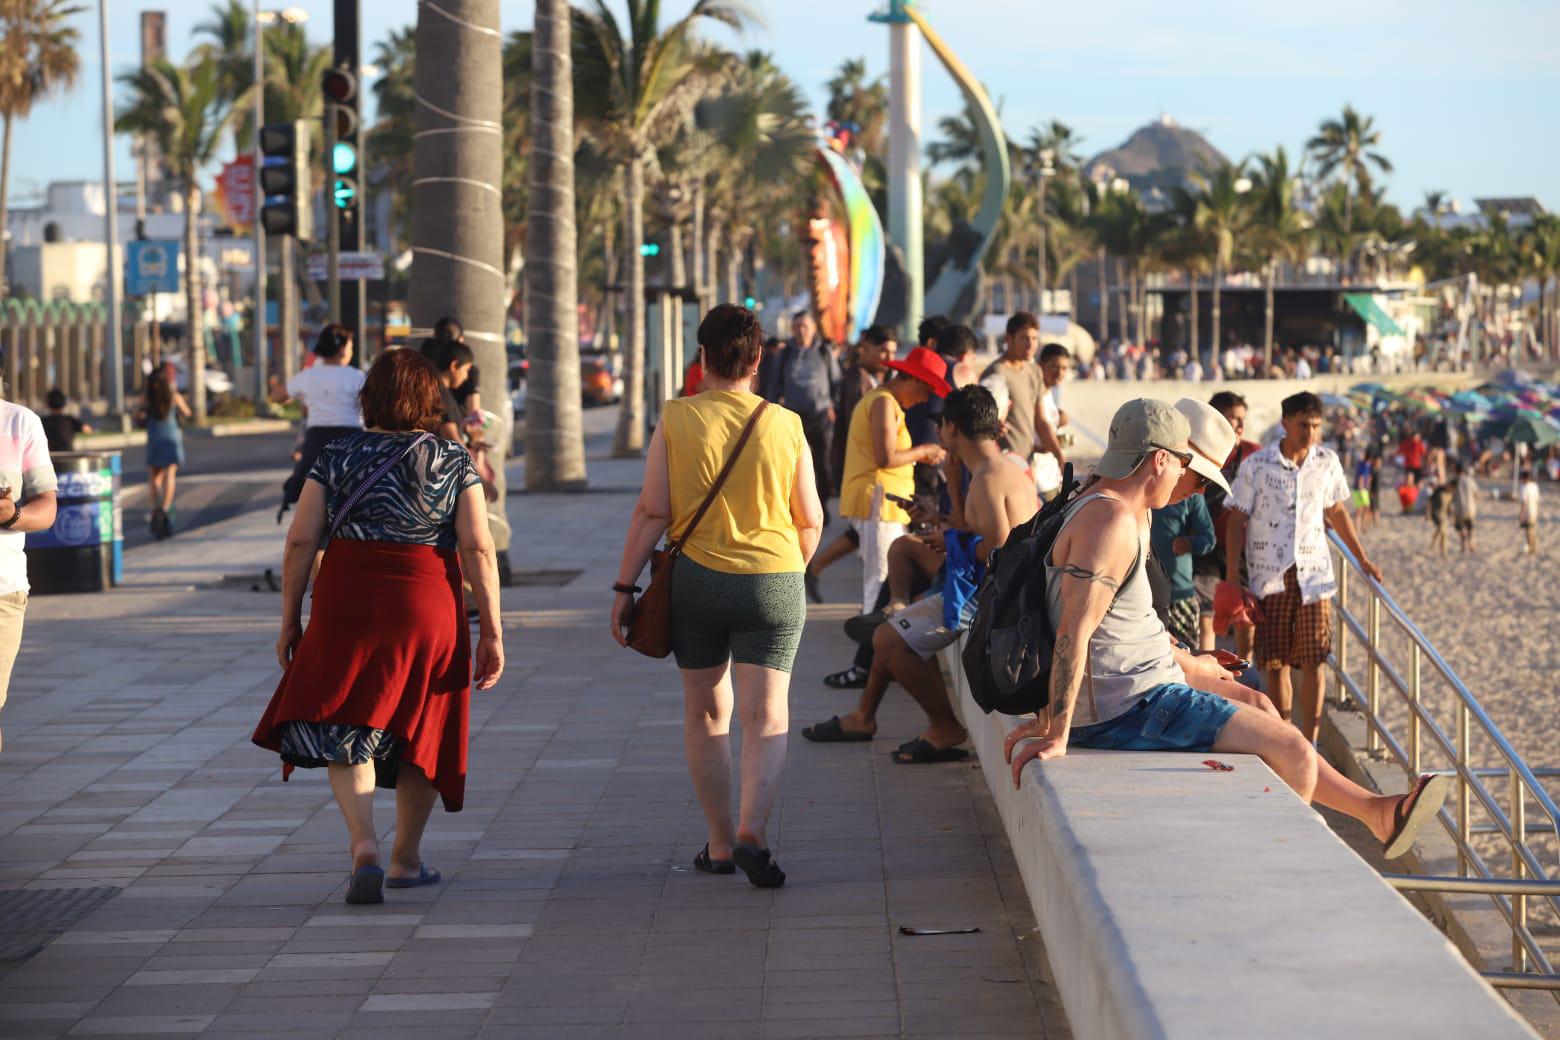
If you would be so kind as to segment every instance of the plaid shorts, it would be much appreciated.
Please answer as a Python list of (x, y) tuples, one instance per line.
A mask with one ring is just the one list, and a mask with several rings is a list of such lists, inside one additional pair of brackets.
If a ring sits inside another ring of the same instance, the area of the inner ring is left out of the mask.
[(1253, 663), (1263, 670), (1275, 670), (1282, 667), (1313, 667), (1324, 662), (1331, 650), (1331, 626), (1330, 601), (1325, 599), (1309, 604), (1303, 603), (1296, 569), (1292, 567), (1284, 573), (1284, 591), (1261, 598), (1260, 605), (1265, 620), (1257, 623)]

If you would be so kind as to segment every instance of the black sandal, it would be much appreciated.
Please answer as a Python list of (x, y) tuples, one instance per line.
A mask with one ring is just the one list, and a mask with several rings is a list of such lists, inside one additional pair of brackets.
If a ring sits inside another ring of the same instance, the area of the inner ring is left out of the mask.
[(694, 858), (693, 865), (696, 871), (719, 875), (730, 875), (735, 873), (736, 866), (732, 860), (713, 860), (710, 855), (708, 843)]
[(857, 689), (865, 687), (869, 674), (867, 670), (853, 665), (846, 669), (826, 676), (823, 681), (826, 686), (836, 689)]
[(753, 886), (761, 888), (777, 888), (784, 885), (786, 878), (784, 871), (779, 868), (768, 848), (759, 849), (751, 845), (738, 843), (733, 850), (733, 859), (736, 865), (742, 869)]
[(918, 737), (892, 752), (892, 758), (898, 764), (931, 764), (962, 761), (969, 757), (969, 751), (959, 747), (939, 749), (924, 739)]
[(807, 740), (820, 743), (841, 742), (870, 742), (874, 735), (869, 733), (844, 729), (838, 716), (833, 716), (829, 720), (801, 729), (801, 735)]

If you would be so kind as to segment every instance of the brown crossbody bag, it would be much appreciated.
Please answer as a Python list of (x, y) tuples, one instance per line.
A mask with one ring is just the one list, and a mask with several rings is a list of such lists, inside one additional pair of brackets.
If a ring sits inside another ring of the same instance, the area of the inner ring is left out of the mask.
[(671, 651), (671, 596), (672, 570), (686, 543), (718, 495), (769, 403), (765, 401), (760, 403), (747, 423), (702, 503), (679, 539), (669, 541), (666, 548), (655, 550), (651, 558), (651, 577), (648, 587), (633, 606), (627, 621), (627, 640), (629, 647), (647, 656), (659, 659), (667, 657)]

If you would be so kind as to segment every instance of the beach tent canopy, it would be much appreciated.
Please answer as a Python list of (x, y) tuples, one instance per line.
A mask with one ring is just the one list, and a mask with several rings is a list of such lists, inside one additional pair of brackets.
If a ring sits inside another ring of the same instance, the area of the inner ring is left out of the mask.
[(1398, 336), (1407, 335), (1404, 331), (1377, 303), (1372, 295), (1363, 293), (1344, 293), (1343, 298), (1367, 323), (1376, 327), (1383, 335)]

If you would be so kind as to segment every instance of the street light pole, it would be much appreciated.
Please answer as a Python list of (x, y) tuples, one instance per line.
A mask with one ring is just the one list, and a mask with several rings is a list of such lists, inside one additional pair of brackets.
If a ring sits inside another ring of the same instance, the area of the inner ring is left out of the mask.
[(253, 321), (255, 373), (255, 412), (260, 414), (267, 409), (268, 393), (268, 363), (266, 309), (266, 292), (267, 284), (265, 231), (261, 217), (264, 201), (260, 190), (261, 136), (264, 120), (264, 85), (262, 37), (263, 29), (260, 0), (254, 0), (253, 9), (254, 33), (254, 78), (255, 108), (254, 153), (255, 198), (253, 231), (255, 264), (255, 299)]
[(118, 231), (117, 227), (118, 205), (114, 166), (113, 143), (115, 121), (112, 106), (111, 73), (108, 32), (108, 0), (99, 0), (100, 51), (102, 83), (106, 256), (105, 300), (107, 308), (106, 325), (111, 370), (109, 380), (109, 402), (111, 411), (122, 418), (125, 414), (122, 332), (119, 299)]

